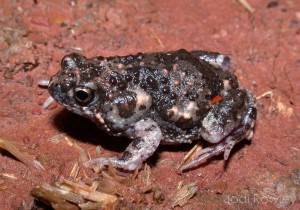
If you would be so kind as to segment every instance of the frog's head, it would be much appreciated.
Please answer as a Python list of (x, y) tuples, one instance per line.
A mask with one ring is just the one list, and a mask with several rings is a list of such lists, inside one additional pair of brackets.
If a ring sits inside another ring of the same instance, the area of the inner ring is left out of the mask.
[(59, 103), (65, 107), (69, 110), (77, 114), (84, 116), (88, 118), (93, 119), (95, 114), (93, 113), (97, 113), (101, 110), (101, 105), (105, 97), (105, 92), (101, 85), (101, 81), (100, 72), (96, 70), (92, 62), (91, 62), (85, 57), (79, 54), (73, 53), (64, 57), (61, 62), (61, 70), (57, 73), (51, 77), (48, 89), (51, 96)]

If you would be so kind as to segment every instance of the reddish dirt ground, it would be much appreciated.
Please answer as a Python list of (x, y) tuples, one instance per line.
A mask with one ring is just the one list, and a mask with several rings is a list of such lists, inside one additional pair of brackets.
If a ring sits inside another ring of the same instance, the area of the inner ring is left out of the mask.
[[(235, 148), (226, 166), (221, 155), (196, 169), (180, 175), (176, 174), (176, 168), (191, 146), (161, 147), (148, 162), (151, 166), (153, 179), (167, 197), (175, 188), (179, 181), (185, 184), (196, 182), (199, 189), (196, 194), (183, 209), (300, 209), (300, 123), (299, 119), (300, 101), (300, 2), (296, 0), (248, 0), (249, 4), (256, 10), (251, 13), (237, 1), (206, 0), (172, 1), (144, 1), (140, 0), (116, 1), (78, 1), (74, 0), (34, 1), (9, 1), (1, 0), (0, 14), (0, 136), (10, 140), (31, 159), (38, 159), (46, 169), (39, 170), (21, 163), (8, 153), (0, 149), (0, 209), (29, 209), (34, 199), (30, 194), (32, 188), (43, 183), (52, 183), (62, 177), (68, 177), (75, 161), (78, 159), (78, 151), (63, 141), (50, 141), (54, 137), (63, 133), (76, 142), (94, 157), (96, 145), (102, 146), (104, 155), (110, 155), (122, 152), (128, 142), (110, 137), (100, 131), (90, 122), (66, 111), (56, 103), (46, 110), (42, 110), (41, 105), (48, 96), (47, 90), (38, 88), (37, 83), (40, 79), (47, 79), (60, 69), (60, 59), (69, 52), (80, 52), (88, 57), (95, 56), (123, 55), (135, 53), (174, 50), (182, 48), (190, 50), (204, 49), (229, 54), (234, 62), (233, 70), (239, 79), (241, 86), (246, 87), (258, 96), (263, 96), (257, 101), (258, 113), (255, 133), (251, 143), (242, 142)], [(150, 201), (141, 205), (157, 208), (170, 208), (166, 205), (154, 204)]]

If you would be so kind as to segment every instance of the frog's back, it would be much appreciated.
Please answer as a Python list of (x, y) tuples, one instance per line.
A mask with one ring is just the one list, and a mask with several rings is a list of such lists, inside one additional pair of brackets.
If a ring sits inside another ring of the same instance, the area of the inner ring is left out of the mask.
[[(108, 70), (102, 73), (102, 77), (107, 79), (111, 85), (109, 91), (119, 94), (118, 101), (124, 101), (134, 106), (124, 106), (124, 104), (118, 105), (119, 114), (126, 113), (120, 118), (115, 118), (113, 123), (117, 128), (122, 128), (142, 118), (149, 117), (155, 120), (160, 126), (166, 137), (179, 140), (199, 138), (199, 133), (197, 130), (201, 124), (201, 120), (205, 117), (211, 106), (211, 100), (223, 90), (223, 79), (225, 72), (194, 56), (185, 50), (173, 51), (175, 52), (143, 54), (107, 58), (106, 63)], [(137, 102), (130, 102), (129, 100), (136, 98)], [(109, 116), (115, 116), (110, 113)], [(121, 89), (122, 93), (118, 93)], [(107, 109), (107, 113), (111, 112)]]

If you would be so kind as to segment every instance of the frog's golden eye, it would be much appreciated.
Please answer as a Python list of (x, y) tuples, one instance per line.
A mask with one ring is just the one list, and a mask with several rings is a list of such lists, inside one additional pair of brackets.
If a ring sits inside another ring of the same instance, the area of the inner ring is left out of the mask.
[(85, 87), (79, 87), (75, 89), (75, 93), (74, 93), (76, 101), (80, 103), (81, 104), (85, 105), (89, 103), (93, 100), (94, 96), (94, 94), (93, 90), (90, 89)]

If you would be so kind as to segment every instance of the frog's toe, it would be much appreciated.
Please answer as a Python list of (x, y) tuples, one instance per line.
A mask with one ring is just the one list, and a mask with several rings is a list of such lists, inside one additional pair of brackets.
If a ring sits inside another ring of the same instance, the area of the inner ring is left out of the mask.
[(105, 167), (110, 165), (114, 168), (122, 169), (123, 170), (132, 171), (141, 166), (141, 164), (137, 164), (137, 162), (133, 161), (125, 161), (121, 158), (115, 157), (111, 157), (113, 158), (99, 158), (90, 160), (84, 163), (84, 166), (89, 167), (97, 166), (100, 170), (104, 169)]
[(231, 69), (232, 63), (230, 58), (228, 55), (220, 54), (215, 52), (203, 51), (192, 51), (191, 54), (197, 58), (197, 59), (206, 61), (207, 62), (216, 67), (220, 68), (225, 71), (229, 71)]
[(109, 165), (109, 158), (94, 158), (96, 159), (92, 159), (88, 161), (84, 162), (84, 166), (87, 167), (92, 167), (96, 165), (97, 166), (101, 169), (106, 166)]
[(49, 96), (42, 105), (42, 108), (45, 109), (49, 107), (55, 100), (53, 97)]

